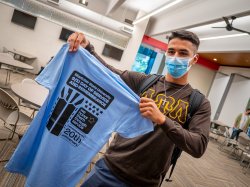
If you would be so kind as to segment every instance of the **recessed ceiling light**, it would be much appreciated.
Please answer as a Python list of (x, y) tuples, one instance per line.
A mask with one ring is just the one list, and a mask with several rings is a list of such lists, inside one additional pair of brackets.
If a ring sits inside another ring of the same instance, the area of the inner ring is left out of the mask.
[(171, 7), (175, 5), (176, 4), (180, 3), (182, 0), (177, 0), (173, 2), (165, 5), (161, 7), (154, 10), (148, 14), (145, 14), (147, 15), (141, 17), (137, 19), (133, 22), (134, 25), (148, 18), (161, 12), (164, 10), (166, 10), (166, 9)]
[(213, 58), (213, 61), (217, 61), (217, 58)]
[(243, 33), (242, 34), (238, 34), (226, 35), (220, 36), (210, 37), (204, 38), (200, 38), (201, 42), (203, 40), (207, 40), (220, 39), (225, 38), (236, 37), (248, 35), (249, 34)]

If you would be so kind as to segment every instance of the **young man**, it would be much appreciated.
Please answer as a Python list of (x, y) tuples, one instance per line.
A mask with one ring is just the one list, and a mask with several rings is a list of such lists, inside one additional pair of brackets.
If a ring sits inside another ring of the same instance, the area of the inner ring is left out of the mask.
[[(122, 137), (117, 134), (105, 154), (103, 158), (98, 161), (86, 180), (81, 187), (98, 187), (102, 186), (109, 187), (126, 187), (130, 186), (135, 187), (159, 187), (166, 172), (170, 166), (171, 156), (175, 145), (194, 157), (199, 158), (204, 154), (208, 143), (208, 139), (210, 122), (210, 104), (208, 100), (204, 99), (197, 111), (193, 116), (189, 124), (189, 128), (187, 131), (182, 127), (186, 120), (190, 95), (193, 89), (188, 82), (188, 77), (189, 69), (197, 62), (198, 58), (197, 52), (199, 44), (199, 39), (195, 34), (187, 31), (177, 31), (172, 33), (169, 39), (166, 61), (166, 65), (168, 69), (168, 73), (142, 94), (139, 106), (141, 115), (153, 121), (156, 125), (154, 131), (145, 135), (131, 139), (127, 139)], [(107, 64), (95, 53), (94, 48), (85, 37), (82, 33), (74, 33), (69, 38), (70, 47), (69, 51), (73, 52), (78, 50), (79, 44), (86, 49), (112, 71), (120, 75), (129, 87), (137, 93), (142, 83), (149, 75), (128, 71), (120, 71)]]
[(250, 108), (247, 108), (244, 113), (240, 113), (235, 120), (234, 127), (233, 125), (233, 130), (232, 134), (230, 138), (232, 139), (236, 138), (237, 141), (239, 136), (239, 135), (241, 132), (245, 132), (246, 134), (248, 131), (249, 126), (250, 128)]

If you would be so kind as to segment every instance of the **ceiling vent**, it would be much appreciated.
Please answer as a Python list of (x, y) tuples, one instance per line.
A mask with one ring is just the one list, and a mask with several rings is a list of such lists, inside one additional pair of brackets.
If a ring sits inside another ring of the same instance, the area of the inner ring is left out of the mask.
[(132, 34), (133, 32), (133, 28), (125, 26), (122, 26), (121, 29), (122, 31), (128, 33), (128, 34)]
[(125, 19), (124, 22), (129, 24), (132, 25), (133, 25), (133, 21), (129, 19)]

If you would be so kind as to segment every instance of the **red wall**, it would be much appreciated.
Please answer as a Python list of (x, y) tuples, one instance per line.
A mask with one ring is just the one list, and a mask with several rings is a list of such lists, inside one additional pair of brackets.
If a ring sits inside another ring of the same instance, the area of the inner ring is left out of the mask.
[(162, 50), (165, 51), (167, 50), (167, 44), (157, 40), (146, 35), (145, 34), (142, 40), (142, 43), (145, 43), (149, 45)]

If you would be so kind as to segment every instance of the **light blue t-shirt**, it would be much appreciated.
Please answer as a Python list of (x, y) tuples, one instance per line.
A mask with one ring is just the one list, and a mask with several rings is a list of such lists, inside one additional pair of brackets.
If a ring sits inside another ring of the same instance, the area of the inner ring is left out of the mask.
[(37, 82), (45, 86), (50, 90), (49, 95), (45, 102), (32, 122), (29, 129), (22, 139), (6, 167), (8, 171), (20, 173), (27, 176), (26, 187), (72, 187), (76, 185), (83, 176), (91, 160), (109, 139), (112, 132), (117, 132), (122, 136), (129, 138), (144, 134), (153, 130), (153, 125), (151, 121), (141, 116), (139, 109), (139, 98), (121, 79), (118, 75), (112, 72), (104, 66), (94, 57), (81, 47), (76, 53), (68, 53), (68, 44), (65, 44), (54, 58), (36, 79)]

